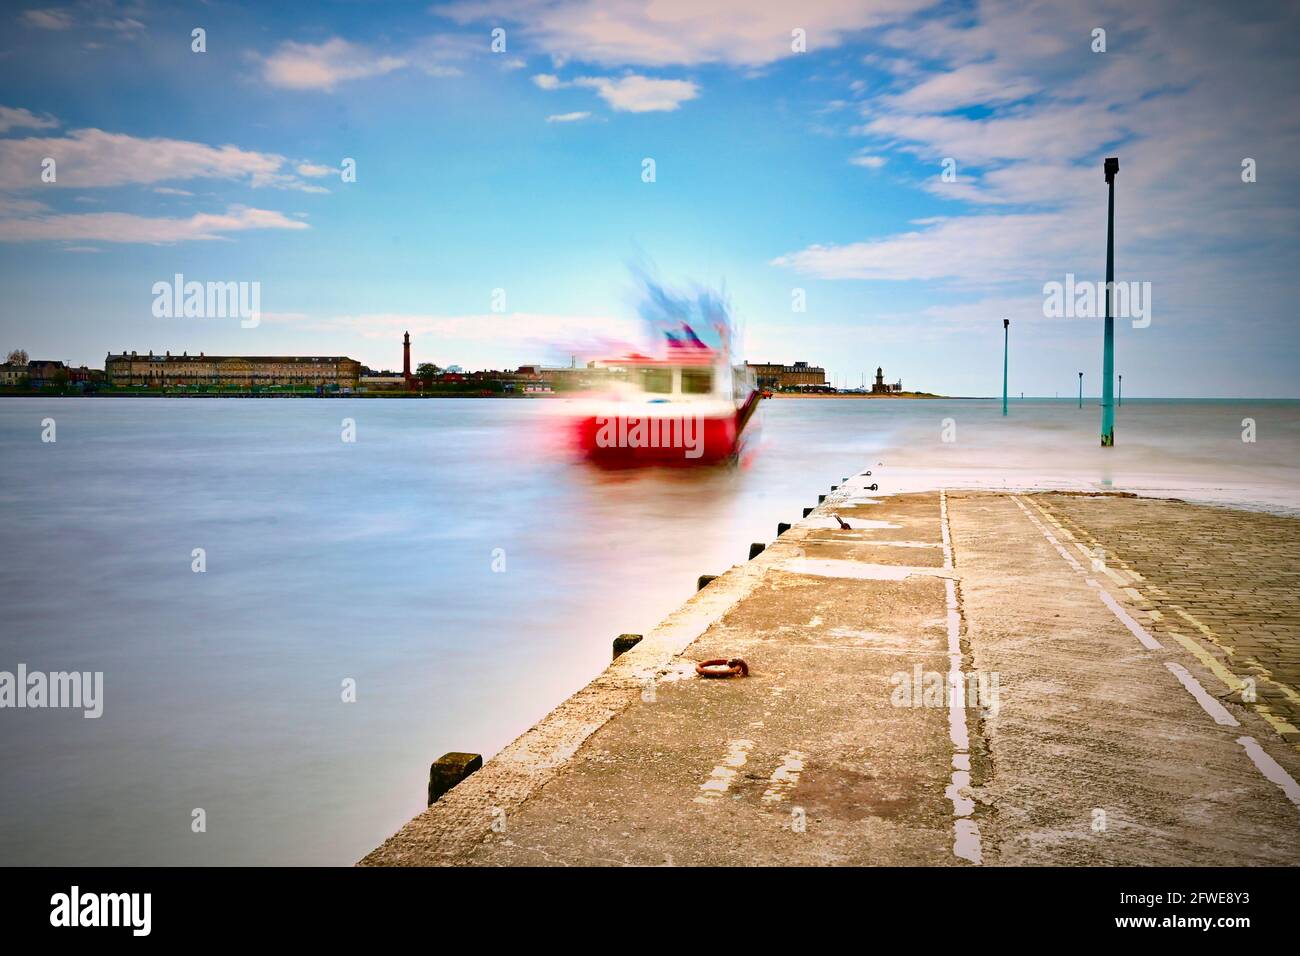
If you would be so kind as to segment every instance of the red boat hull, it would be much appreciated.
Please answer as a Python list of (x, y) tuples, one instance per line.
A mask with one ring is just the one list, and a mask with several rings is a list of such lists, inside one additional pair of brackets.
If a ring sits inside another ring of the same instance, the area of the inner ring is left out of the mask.
[[(759, 393), (753, 392), (740, 409), (728, 416), (695, 418), (684, 440), (680, 431), (670, 438), (670, 432), (662, 423), (674, 421), (670, 418), (660, 419), (662, 433), (647, 441), (644, 434), (637, 436), (638, 424), (649, 420), (635, 415), (616, 416), (590, 416), (578, 418), (575, 423), (577, 444), (582, 453), (595, 463), (607, 467), (667, 466), (678, 467), (720, 463), (734, 459), (739, 452), (741, 436), (757, 404)], [(610, 440), (615, 436), (627, 436), (628, 440)]]

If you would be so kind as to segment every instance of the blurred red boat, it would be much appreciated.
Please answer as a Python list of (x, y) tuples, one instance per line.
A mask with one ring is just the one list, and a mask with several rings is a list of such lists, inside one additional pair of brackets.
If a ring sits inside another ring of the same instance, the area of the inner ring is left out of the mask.
[(631, 352), (619, 358), (600, 361), (597, 365), (619, 373), (606, 392), (579, 400), (574, 420), (578, 448), (592, 461), (604, 467), (685, 466), (716, 463), (733, 459), (740, 453), (741, 437), (761, 397), (746, 363), (733, 363), (727, 351), (706, 346), (683, 324), (683, 335), (668, 335), (668, 348), (661, 358)]

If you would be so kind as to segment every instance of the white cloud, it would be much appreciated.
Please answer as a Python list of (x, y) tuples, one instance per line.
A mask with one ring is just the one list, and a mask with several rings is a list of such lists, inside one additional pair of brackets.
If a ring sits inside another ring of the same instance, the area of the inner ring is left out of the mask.
[(41, 29), (54, 30), (66, 30), (73, 26), (72, 17), (65, 11), (54, 8), (47, 9), (31, 9), (24, 12), (21, 19), (24, 24)]
[(519, 23), (518, 31), (561, 62), (573, 60), (610, 66), (627, 65), (653, 66), (690, 65), (711, 62), (742, 66), (759, 66), (793, 55), (791, 30), (797, 27), (805, 30), (809, 52), (835, 47), (853, 32), (893, 22), (918, 9), (933, 5), (934, 0), (803, 0), (797, 5), (766, 0), (561, 0), (460, 0), (432, 11), (464, 23)]
[(582, 77), (573, 81), (575, 85), (592, 88), (615, 110), (629, 112), (674, 111), (684, 102), (698, 97), (699, 87), (692, 81), (657, 79), (634, 74), (630, 74), (619, 78), (599, 77)]
[(38, 117), (26, 109), (0, 106), (0, 134), (16, 128), (37, 129), (55, 128), (59, 125), (57, 121), (51, 117)]
[(1129, 135), (1132, 125), (1126, 114), (1109, 108), (1103, 104), (1071, 104), (1045, 104), (1011, 114), (978, 119), (960, 115), (937, 115), (925, 113), (895, 112), (878, 115), (856, 129), (856, 133), (902, 142), (912, 151), (926, 159), (952, 157), (957, 160), (959, 169), (1016, 160), (1056, 163), (1070, 162), (1095, 153), (1099, 143), (1114, 142)]
[(99, 28), (111, 30), (123, 35), (131, 36), (145, 30), (145, 26), (141, 21), (128, 17), (105, 17), (97, 20), (93, 25)]
[[(83, 0), (76, 4), (76, 16), (69, 7), (36, 8), (27, 10), (18, 18), (19, 22), (28, 27), (52, 31), (65, 31), (75, 28), (108, 31), (126, 39), (134, 39), (146, 30), (145, 24), (129, 14), (125, 7), (122, 12), (116, 9), (113, 0)], [(103, 43), (85, 43), (85, 48), (102, 49)], [(136, 13), (137, 4), (132, 4), (129, 13)]]
[(485, 44), (480, 43), (478, 39), (456, 34), (439, 33), (422, 37), (416, 40), (399, 57), (410, 65), (435, 78), (449, 78), (462, 76), (464, 72), (459, 64), (464, 64), (478, 56), (484, 55)]
[(548, 116), (546, 121), (549, 123), (564, 123), (577, 122), (587, 119), (591, 116), (590, 112), (584, 111), (576, 111), (562, 114), (555, 114)]
[(186, 218), (147, 217), (125, 213), (56, 214), (21, 218), (0, 216), (0, 241), (13, 242), (64, 240), (127, 243), (167, 243), (221, 239), (228, 233), (262, 229), (307, 230), (307, 224), (287, 218), (279, 212), (245, 207), (233, 207), (221, 214), (199, 213)]
[[(1103, 156), (1118, 155), (1121, 167), (1116, 186), (1116, 278), (1151, 283), (1155, 302), (1153, 327), (1140, 341), (1164, 355), (1194, 327), (1224, 328), (1223, 316), (1261, 342), (1270, 328), (1293, 327), (1295, 278), (1281, 260), (1297, 243), (1300, 195), (1289, 176), (1241, 182), (1242, 158), (1272, 156), (1274, 166), (1300, 151), (1300, 114), (1294, 108), (1297, 86), (1286, 37), (1294, 36), (1300, 11), (1274, 6), (1247, 24), (1228, 8), (1199, 7), (1193, 15), (1165, 0), (1134, 6), (1080, 7), (1060, 2), (983, 1), (882, 35), (898, 55), (873, 59), (869, 65), (888, 74), (859, 105), (863, 121), (854, 131), (870, 144), (858, 154), (888, 157), (899, 178), (915, 170), (915, 186), (950, 203), (952, 214), (864, 235), (861, 242), (817, 242), (771, 260), (778, 266), (821, 279), (926, 284), (891, 294), (905, 300), (920, 291), (926, 304), (895, 318), (915, 329), (961, 334), (973, 324), (1032, 320), (1038, 336), (1065, 334), (1062, 324), (1042, 318), (1042, 285), (1071, 273), (1082, 279), (1102, 279), (1106, 232), (1106, 189), (1100, 169)], [(1094, 55), (1088, 47), (1091, 27), (1110, 24), (1110, 53)], [(956, 160), (957, 182), (942, 182), (940, 161), (947, 156)]]
[(45, 138), (0, 139), (0, 188), (40, 186), (41, 161), (47, 156), (57, 160), (57, 186), (100, 187), (204, 178), (247, 181), (254, 186), (296, 187), (298, 183), (286, 157), (241, 149), (232, 145), (215, 147), (195, 142), (160, 138), (140, 138), (94, 129), (80, 129), (61, 137)]
[(878, 169), (883, 167), (886, 163), (886, 158), (882, 156), (865, 153), (860, 153), (848, 159), (850, 164), (872, 169)]
[(560, 80), (555, 74), (536, 74), (531, 79), (536, 86), (544, 90), (553, 90), (558, 89), (565, 85)]
[(34, 200), (21, 199), (16, 197), (0, 194), (0, 217), (6, 218), (10, 217), (43, 214), (51, 209), (46, 203)]
[(295, 168), (297, 173), (300, 175), (313, 178), (320, 178), (338, 172), (338, 170), (329, 166), (304, 162), (298, 164)]
[(1003, 65), (992, 62), (970, 64), (930, 76), (901, 94), (886, 99), (889, 108), (919, 112), (940, 112), (974, 105), (985, 106), (1018, 100), (1038, 92), (1040, 85), (1021, 77), (1011, 76)]
[(1089, 247), (1084, 237), (1094, 233), (1070, 227), (1056, 214), (1027, 214), (1023, 215), (981, 215), (928, 220), (915, 224), (923, 227), (877, 240), (840, 245), (816, 245), (776, 258), (772, 264), (791, 268), (800, 273), (822, 279), (914, 280), (953, 280), (965, 283), (988, 283), (1021, 280), (1027, 275), (1060, 274), (1072, 268), (1080, 253)]
[(386, 74), (405, 66), (407, 61), (402, 58), (375, 53), (364, 47), (336, 37), (319, 44), (309, 44), (286, 41), (262, 62), (262, 77), (272, 86), (289, 89), (331, 91), (341, 82)]

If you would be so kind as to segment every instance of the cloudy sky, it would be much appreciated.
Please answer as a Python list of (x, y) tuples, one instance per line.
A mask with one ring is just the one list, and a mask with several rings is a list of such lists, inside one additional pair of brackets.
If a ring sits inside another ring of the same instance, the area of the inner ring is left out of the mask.
[[(1044, 283), (1103, 278), (1105, 242), (1104, 156), (1117, 155), (1117, 279), (1151, 284), (1150, 324), (1118, 323), (1118, 364), (1129, 396), (1296, 396), (1300, 122), (1296, 3), (921, 2), (917, 0), (461, 0), (452, 3), (174, 4), (77, 0), (58, 6), (5, 5), (0, 50), (0, 347), (100, 367), (108, 350), (350, 355), (377, 368), (400, 364), (400, 332), (411, 329), (417, 360), (484, 368), (564, 359), (567, 346), (620, 329), (635, 311), (630, 265), (650, 265), (667, 283), (725, 288), (742, 323), (750, 360), (812, 361), (851, 386), (882, 364), (889, 379), (948, 394), (993, 394), (1000, 389), (1002, 316), (1012, 319), (1012, 390), (1047, 396), (1099, 381), (1101, 320), (1044, 316)], [(237, 319), (154, 317), (152, 285), (179, 272), (188, 280), (261, 283), (262, 324), (242, 329)], [(339, 175), (354, 160), (356, 182)]]

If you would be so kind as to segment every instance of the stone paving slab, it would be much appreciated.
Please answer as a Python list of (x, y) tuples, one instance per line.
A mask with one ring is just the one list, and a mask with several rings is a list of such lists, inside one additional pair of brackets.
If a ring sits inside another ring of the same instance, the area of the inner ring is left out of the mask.
[[(1138, 499), (1115, 495), (1074, 495), (1048, 494), (1033, 496), (1084, 547), (1103, 550), (1106, 563), (1132, 579), (1128, 583), (1140, 596), (1139, 606), (1156, 613), (1152, 632), (1196, 640), (1240, 677), (1255, 677), (1254, 691), (1265, 712), (1276, 718), (1275, 730), (1300, 750), (1300, 518), (1190, 504), (1183, 501)], [(1242, 700), (1241, 689), (1232, 689), (1233, 700)]]
[[(975, 797), (989, 809), (985, 843), (986, 860), (1004, 865), (1293, 865), (1300, 861), (1300, 808), (1256, 768), (1238, 738), (1251, 734), (1297, 774), (1300, 766), (1264, 720), (1240, 704), (1225, 704), (1238, 726), (1219, 726), (1167, 667), (1170, 660), (1208, 688), (1215, 680), (1187, 650), (1174, 642), (1150, 650), (1100, 599), (1099, 584), (1118, 598), (1119, 588), (1075, 551), (1082, 571), (1074, 570), (1011, 495), (949, 495), (955, 550), (974, 669), (999, 673), (999, 708), (981, 722), (980, 733), (989, 750), (990, 772)], [(1124, 608), (1136, 620), (1148, 616), (1132, 606)]]

